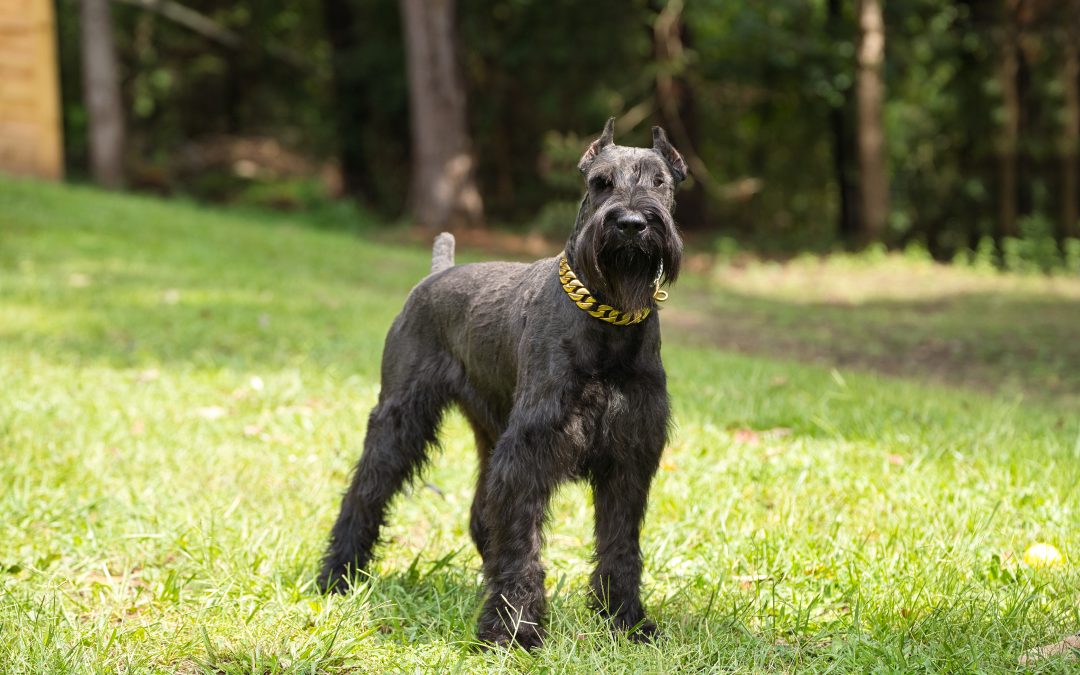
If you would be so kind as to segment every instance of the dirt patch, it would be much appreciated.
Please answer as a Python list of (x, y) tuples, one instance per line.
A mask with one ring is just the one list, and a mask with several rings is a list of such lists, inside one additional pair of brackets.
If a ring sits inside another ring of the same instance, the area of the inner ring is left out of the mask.
[(677, 300), (663, 310), (665, 338), (683, 343), (745, 354), (779, 358), (966, 387), (986, 392), (1020, 391), (1037, 396), (1080, 398), (1080, 344), (1068, 337), (1074, 330), (1079, 312), (1054, 306), (1026, 324), (1017, 317), (1025, 312), (1022, 299), (997, 314), (981, 310), (980, 303), (969, 299), (934, 300), (917, 309), (839, 305), (827, 300), (819, 304), (786, 304), (715, 293), (679, 292)]

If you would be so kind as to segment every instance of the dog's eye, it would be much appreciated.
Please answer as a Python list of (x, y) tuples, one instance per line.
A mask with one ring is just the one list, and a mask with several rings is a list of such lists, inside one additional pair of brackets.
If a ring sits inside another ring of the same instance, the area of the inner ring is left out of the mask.
[(654, 187), (662, 187), (665, 183), (664, 177), (659, 175), (654, 178)]
[(611, 179), (606, 176), (595, 176), (590, 179), (590, 186), (594, 192), (604, 192), (610, 190), (613, 186)]

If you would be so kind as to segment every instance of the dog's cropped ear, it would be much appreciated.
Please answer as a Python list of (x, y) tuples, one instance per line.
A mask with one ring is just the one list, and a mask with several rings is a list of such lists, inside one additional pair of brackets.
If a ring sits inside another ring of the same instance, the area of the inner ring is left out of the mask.
[(591, 163), (595, 158), (605, 148), (613, 143), (614, 126), (615, 118), (611, 117), (607, 121), (600, 137), (591, 143), (581, 158), (578, 165), (579, 170), (584, 174)]
[(688, 168), (686, 163), (680, 153), (670, 143), (664, 130), (658, 126), (652, 126), (653, 144), (653, 150), (660, 154), (667, 163), (672, 173), (676, 183), (682, 182), (688, 174)]

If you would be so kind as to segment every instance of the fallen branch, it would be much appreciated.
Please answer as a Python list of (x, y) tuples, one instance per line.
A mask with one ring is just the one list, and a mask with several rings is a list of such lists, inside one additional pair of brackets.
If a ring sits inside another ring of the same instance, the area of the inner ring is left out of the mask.
[[(172, 21), (210, 40), (233, 50), (241, 50), (245, 45), (245, 40), (240, 34), (220, 24), (208, 16), (172, 0), (115, 0), (152, 12)], [(271, 44), (263, 46), (267, 54), (291, 66), (301, 70), (307, 69), (307, 63), (298, 53), (283, 47)]]
[(243, 40), (239, 34), (219, 24), (209, 17), (195, 10), (191, 9), (171, 0), (117, 0), (158, 14), (208, 39), (233, 49), (238, 49), (243, 45)]

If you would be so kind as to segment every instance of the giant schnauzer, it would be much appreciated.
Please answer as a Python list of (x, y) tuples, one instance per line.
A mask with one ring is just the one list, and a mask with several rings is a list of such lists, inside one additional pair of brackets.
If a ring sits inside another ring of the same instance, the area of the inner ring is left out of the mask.
[(487, 595), (477, 628), (483, 642), (534, 647), (543, 643), (546, 606), (541, 550), (548, 501), (559, 483), (571, 479), (586, 479), (594, 489), (596, 566), (590, 583), (597, 609), (634, 640), (649, 639), (657, 626), (646, 618), (639, 594), (642, 560), (639, 538), (651, 483), (668, 435), (669, 410), (656, 301), (667, 297), (659, 286), (677, 279), (683, 245), (672, 215), (676, 185), (687, 176), (686, 164), (659, 127), (654, 127), (652, 149), (614, 145), (611, 119), (600, 137), (589, 145), (578, 165), (588, 185), (564, 253), (529, 264), (498, 262), (453, 266), (453, 236), (440, 234), (435, 245), (431, 273), (414, 288), (389, 331), (384, 348), (380, 399), (371, 413), (362, 454), (334, 525), (319, 581), (324, 590), (343, 590), (345, 578), (368, 565), (392, 497), (424, 464), (446, 406), (456, 402), (472, 426), (479, 452), (479, 475), (471, 513), (470, 532), (482, 558)]

